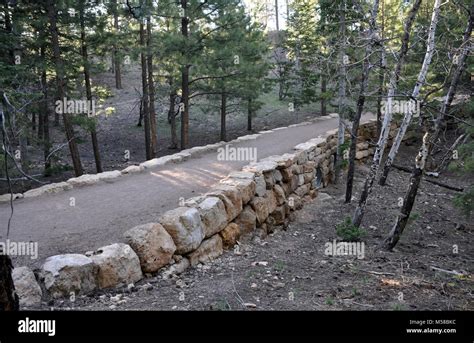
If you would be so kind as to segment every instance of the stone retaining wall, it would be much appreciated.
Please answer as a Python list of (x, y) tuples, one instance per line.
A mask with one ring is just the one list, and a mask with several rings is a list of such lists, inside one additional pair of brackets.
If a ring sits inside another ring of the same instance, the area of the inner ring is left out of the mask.
[[(182, 206), (166, 212), (159, 218), (158, 222), (137, 226), (125, 232), (123, 242), (109, 245), (85, 254), (70, 254), (50, 256), (36, 273), (41, 289), (35, 282), (31, 282), (33, 273), (26, 267), (19, 268), (19, 272), (13, 274), (16, 287), (23, 305), (31, 305), (46, 297), (54, 298), (87, 293), (95, 290), (130, 285), (138, 281), (148, 274), (166, 268), (164, 275), (183, 272), (187, 267), (207, 262), (221, 255), (225, 249), (231, 249), (238, 241), (256, 235), (263, 238), (278, 227), (286, 226), (296, 210), (301, 209), (304, 202), (318, 196), (318, 189), (325, 187), (334, 180), (334, 157), (337, 147), (337, 131), (333, 130), (321, 136), (295, 146), (293, 152), (277, 156), (271, 156), (243, 167), (241, 171), (232, 172), (204, 195), (187, 199)], [(376, 133), (376, 121), (372, 120), (360, 125), (356, 159), (363, 160), (373, 154), (373, 143)], [(160, 158), (143, 163), (139, 166), (127, 167), (122, 173), (134, 172), (157, 165), (166, 159)], [(82, 184), (91, 174), (62, 183), (65, 190), (72, 183)], [(166, 161), (174, 160), (173, 156), (167, 156)], [(189, 152), (180, 153), (182, 158)], [(189, 150), (200, 151), (200, 147)], [(236, 140), (245, 140), (244, 136)]]

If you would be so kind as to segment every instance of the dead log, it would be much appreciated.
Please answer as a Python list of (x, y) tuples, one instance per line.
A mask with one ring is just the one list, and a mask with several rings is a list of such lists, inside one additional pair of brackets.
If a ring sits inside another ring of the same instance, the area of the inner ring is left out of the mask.
[[(440, 182), (441, 181), (433, 180), (428, 178), (424, 178), (425, 181), (439, 186), (445, 188), (456, 191), (461, 192), (465, 191), (464, 190), (464, 188), (462, 188), (454, 186), (444, 183)], [(409, 173), (412, 173), (412, 169), (406, 167), (393, 164), (392, 163), (392, 167), (399, 170)]]

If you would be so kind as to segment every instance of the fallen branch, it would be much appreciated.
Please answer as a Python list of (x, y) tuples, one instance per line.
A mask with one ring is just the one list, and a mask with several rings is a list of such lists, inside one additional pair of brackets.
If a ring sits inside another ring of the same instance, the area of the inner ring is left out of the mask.
[(354, 301), (350, 299), (344, 299), (342, 300), (347, 301), (352, 303), (356, 305), (367, 307), (369, 307), (373, 308), (374, 306), (375, 305), (367, 304), (359, 303)]
[(392, 275), (392, 276), (396, 274), (388, 272), (377, 272), (373, 271), (361, 270), (362, 271), (370, 274), (379, 275)]
[(463, 276), (464, 274), (459, 272), (455, 270), (447, 270), (432, 266), (431, 265), (431, 269), (435, 271), (443, 272), (448, 274), (452, 274), (458, 276)]
[[(434, 180), (426, 178), (424, 180), (430, 183), (452, 190), (460, 192), (464, 192), (464, 188), (462, 188), (446, 184), (439, 181)], [(399, 170), (409, 173), (413, 173), (412, 172), (411, 168), (409, 168), (393, 164), (392, 163), (392, 167)]]

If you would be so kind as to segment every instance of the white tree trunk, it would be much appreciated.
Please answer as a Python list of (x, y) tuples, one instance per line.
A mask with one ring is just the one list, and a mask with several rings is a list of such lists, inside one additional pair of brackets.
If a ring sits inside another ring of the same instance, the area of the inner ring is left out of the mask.
[[(421, 88), (425, 83), (428, 70), (434, 52), (435, 44), (435, 34), (438, 21), (441, 2), (441, 0), (435, 0), (427, 41), (427, 48), (421, 70), (418, 75), (417, 81), (411, 95), (412, 100), (417, 102)], [(384, 185), (391, 166), (395, 158), (403, 138), (410, 123), (413, 116), (413, 111), (409, 110), (404, 114), (403, 120), (392, 145), (383, 169), (383, 173), (380, 179), (380, 184)]]
[[(415, 202), (417, 193), (423, 174), (426, 162), (430, 155), (432, 150), (433, 144), (436, 140), (436, 136), (430, 137), (432, 130), (431, 128), (423, 137), (423, 142), (418, 155), (415, 160), (415, 166), (411, 174), (409, 186), (405, 195), (400, 212), (390, 233), (383, 243), (384, 249), (391, 250), (397, 244), (408, 222), (413, 206)], [(464, 49), (458, 61), (458, 65), (451, 81), (450, 87), (436, 119), (434, 128), (435, 134), (439, 133), (439, 128), (444, 121), (445, 117), (445, 112), (450, 105), (455, 93), (460, 76), (462, 73), (465, 59), (472, 47), (469, 41), (472, 32), (474, 19), (474, 4), (472, 4), (469, 16), (469, 20), (467, 28), (464, 34), (464, 38), (461, 47)]]
[(421, 0), (416, 0), (412, 8), (409, 13), (405, 23), (401, 49), (398, 55), (397, 65), (391, 75), (388, 87), (387, 104), (386, 106), (389, 110), (385, 113), (380, 133), (369, 174), (366, 179), (359, 201), (352, 220), (354, 225), (358, 227), (362, 221), (366, 206), (368, 197), (372, 190), (374, 181), (378, 171), (389, 134), (392, 117), (391, 108), (392, 101), (396, 91), (400, 72), (402, 68), (408, 49), (410, 33), (416, 14), (421, 4)]
[(339, 177), (342, 157), (343, 154), (340, 147), (344, 144), (344, 140), (345, 124), (344, 126), (346, 99), (346, 83), (345, 50), (345, 29), (346, 31), (345, 22), (345, 2), (341, 3), (340, 22), (340, 29), (339, 27), (341, 43), (339, 51), (339, 76), (338, 99), (338, 109), (339, 115), (337, 148), (335, 164), (335, 182), (337, 182)]

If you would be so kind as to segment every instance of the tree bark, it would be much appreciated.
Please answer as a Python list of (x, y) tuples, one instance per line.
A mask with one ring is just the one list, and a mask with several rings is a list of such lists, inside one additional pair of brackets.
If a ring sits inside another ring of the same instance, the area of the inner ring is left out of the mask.
[[(418, 97), (422, 86), (424, 85), (429, 66), (434, 52), (435, 44), (435, 34), (440, 10), (441, 0), (435, 0), (427, 42), (427, 48), (421, 70), (418, 75), (417, 81), (413, 90), (411, 97), (412, 100), (418, 101)], [(413, 116), (413, 111), (407, 111), (404, 115), (404, 117), (390, 150), (383, 169), (382, 175), (379, 181), (380, 185), (384, 186), (391, 166), (395, 158), (403, 138), (410, 123)]]
[(280, 30), (279, 27), (279, 17), (278, 4), (278, 0), (275, 0), (275, 17), (277, 36)]
[(247, 129), (248, 131), (252, 131), (252, 117), (253, 113), (252, 104), (252, 99), (250, 98), (248, 99), (247, 114)]
[(344, 137), (345, 133), (344, 126), (345, 113), (346, 99), (346, 78), (345, 55), (345, 33), (346, 29), (345, 18), (345, 0), (341, 4), (340, 16), (339, 31), (341, 43), (339, 51), (339, 75), (338, 104), (339, 119), (338, 126), (338, 134), (337, 149), (335, 163), (335, 183), (337, 183), (339, 177), (341, 166), (342, 159), (341, 158), (342, 152), (341, 150), (344, 143)]
[[(181, 144), (180, 146), (181, 150), (188, 148), (189, 120), (189, 94), (190, 96), (189, 87), (189, 71), (190, 67), (187, 63), (187, 52), (183, 50), (182, 54), (185, 59), (185, 63), (182, 67), (182, 72), (181, 76), (182, 80), (182, 103), (184, 108), (181, 112)], [(181, 33), (185, 40), (189, 39), (188, 38), (188, 30), (189, 20), (187, 17), (187, 0), (181, 0), (181, 5), (185, 15), (181, 19)]]
[(143, 18), (141, 18), (140, 25), (140, 45), (142, 49), (141, 56), (141, 65), (142, 87), (142, 112), (144, 124), (145, 138), (145, 144), (146, 160), (152, 159), (151, 142), (150, 122), (149, 107), (148, 99), (149, 99), (148, 91), (147, 72), (146, 44), (145, 39), (145, 28), (143, 22)]
[[(59, 32), (57, 26), (57, 10), (55, 6), (55, 2), (51, 0), (47, 0), (47, 11), (50, 24), (51, 41), (56, 74), (57, 96), (57, 100), (64, 101), (65, 94), (64, 65), (61, 57), (59, 41)], [(76, 177), (83, 174), (79, 151), (75, 137), (73, 127), (68, 114), (63, 111), (62, 115), (66, 136), (68, 143), (71, 157)]]
[[(80, 12), (81, 42), (81, 48), (83, 64), (83, 70), (85, 82), (86, 96), (89, 104), (91, 104), (93, 100), (91, 87), (90, 76), (90, 71), (88, 59), (88, 55), (86, 38), (85, 27), (84, 9), (85, 5), (85, 1), (81, 0), (80, 5)], [(94, 117), (89, 120), (94, 120), (94, 124), (90, 131), (94, 157), (96, 166), (96, 172), (100, 173), (103, 171), (101, 163), (100, 151), (99, 146), (96, 129), (96, 118)], [(92, 117), (96, 114), (92, 113)]]
[(423, 139), (423, 143), (415, 162), (415, 167), (410, 178), (409, 187), (405, 195), (400, 212), (392, 229), (389, 235), (384, 241), (383, 246), (385, 249), (390, 250), (397, 244), (407, 224), (414, 204), (424, 168), (427, 157), (429, 153), (428, 148), (429, 133), (426, 133)]
[(394, 70), (391, 75), (388, 88), (387, 103), (388, 110), (384, 115), (383, 122), (380, 134), (374, 154), (373, 160), (370, 169), (369, 174), (366, 179), (361, 194), (358, 205), (354, 213), (352, 220), (354, 226), (359, 227), (362, 221), (367, 203), (368, 198), (373, 188), (373, 184), (378, 171), (389, 134), (392, 117), (391, 104), (396, 91), (400, 72), (404, 62), (408, 49), (410, 33), (417, 12), (421, 4), (421, 0), (416, 0), (408, 15), (407, 19), (404, 26), (404, 33), (402, 39), (402, 44), (401, 49), (398, 55), (398, 60)]
[(385, 28), (385, 0), (382, 0), (381, 5), (381, 46), (379, 66), (379, 86), (377, 102), (377, 134), (376, 132), (377, 137), (380, 136), (381, 129), (382, 123), (382, 118), (381, 107), (384, 91), (385, 74), (386, 62), (386, 53), (384, 44)]
[[(118, 89), (122, 89), (121, 74), (121, 62), (118, 54), (118, 50), (116, 45), (114, 43), (113, 52), (114, 69), (115, 75), (115, 80), (116, 88)], [(113, 0), (112, 3), (113, 8), (114, 26), (114, 32), (116, 36), (118, 36), (117, 35), (119, 31), (119, 21), (117, 5), (117, 1)]]
[[(44, 161), (44, 172), (45, 176), (49, 176), (51, 165), (49, 156), (50, 150), (50, 143), (49, 120), (48, 93), (47, 76), (47, 67), (43, 66), (41, 74), (41, 79), (42, 97), (40, 114), (42, 118), (42, 138)], [(40, 50), (41, 59), (46, 60), (46, 43), (47, 42), (43, 41)]]
[(379, 0), (374, 0), (369, 26), (366, 36), (367, 40), (365, 53), (362, 70), (360, 90), (357, 105), (356, 113), (352, 124), (351, 135), (351, 141), (349, 155), (349, 167), (347, 177), (345, 200), (346, 203), (351, 202), (353, 185), (353, 181), (355, 166), (356, 147), (357, 143), (359, 125), (365, 102), (366, 92), (368, 82), (370, 67), (370, 57), (372, 53), (372, 46), (374, 42), (374, 34), (379, 4)]
[[(151, 157), (155, 158), (157, 154), (157, 126), (156, 122), (155, 99), (155, 87), (153, 77), (153, 59), (151, 43), (152, 38), (151, 19), (150, 14), (148, 14), (147, 19), (147, 63), (148, 79), (149, 101), (149, 110), (150, 132), (151, 138), (150, 142), (151, 146)], [(151, 8), (151, 1), (148, 2)]]
[(220, 113), (221, 121), (220, 136), (220, 140), (223, 141), (227, 141), (226, 130), (226, 113), (227, 103), (226, 105), (227, 99), (227, 95), (224, 89), (221, 94), (221, 100)]
[(177, 149), (178, 147), (178, 140), (176, 130), (176, 117), (175, 104), (177, 95), (176, 90), (173, 85), (172, 83), (172, 79), (170, 76), (169, 82), (170, 88), (171, 88), (169, 96), (169, 103), (168, 118), (170, 123), (171, 135), (171, 142), (170, 149)]
[(327, 108), (326, 101), (327, 103), (325, 96), (324, 97), (326, 90), (327, 92), (327, 81), (326, 76), (322, 71), (321, 76), (321, 92), (322, 96), (320, 101), (321, 109), (321, 116), (326, 116), (327, 112)]

